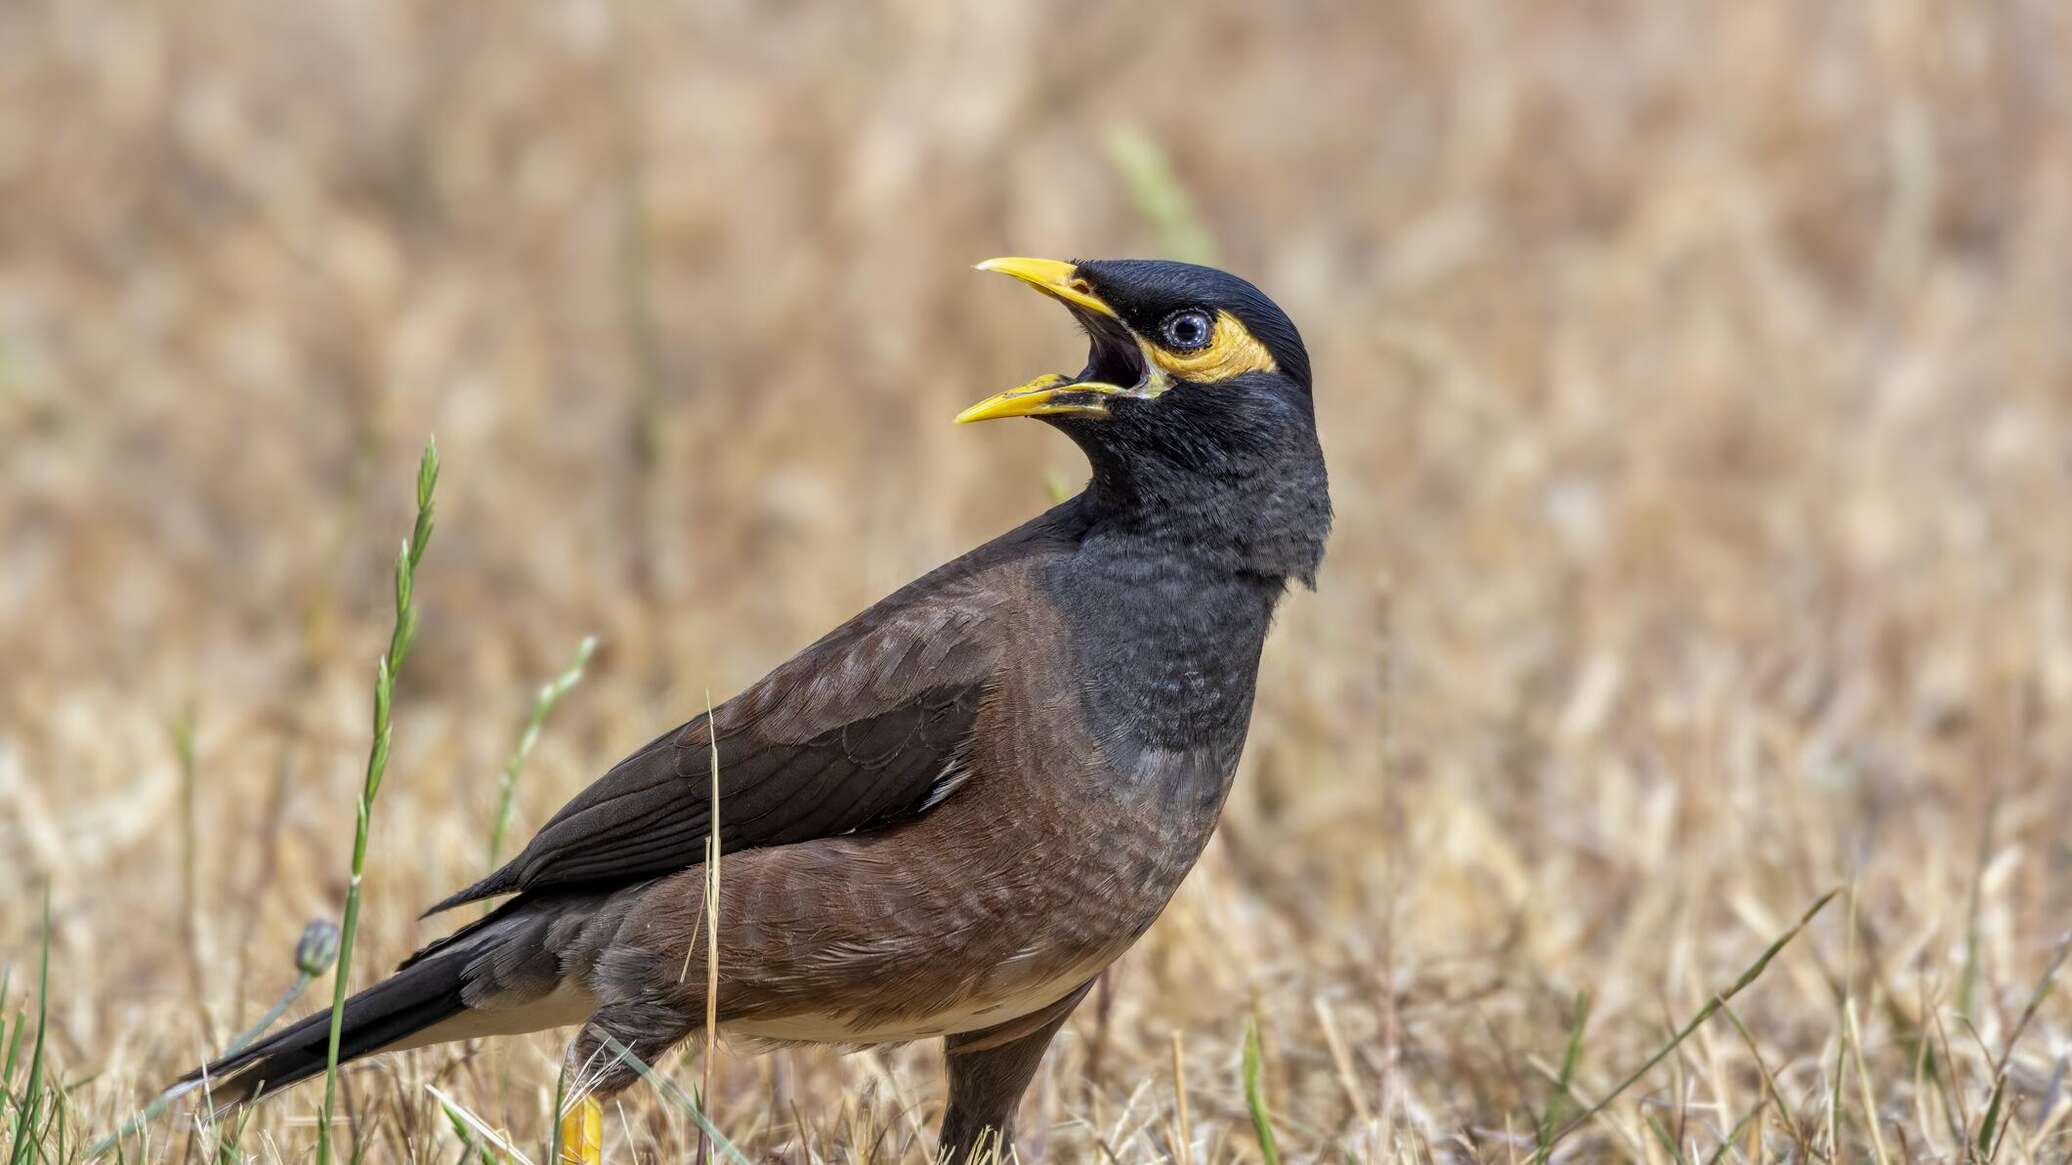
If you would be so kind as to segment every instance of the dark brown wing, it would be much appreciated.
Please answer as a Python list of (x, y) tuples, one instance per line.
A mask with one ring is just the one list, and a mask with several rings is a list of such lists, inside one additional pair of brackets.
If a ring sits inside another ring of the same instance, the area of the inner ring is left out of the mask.
[[(726, 732), (726, 709), (720, 709), (719, 788), (722, 847), (728, 852), (840, 834), (895, 819), (925, 804), (937, 783), (954, 774), (955, 760), (976, 711), (982, 685), (933, 688), (902, 704), (801, 741), (773, 740), (757, 729)], [(496, 894), (637, 881), (686, 868), (700, 862), (710, 827), (711, 755), (703, 716), (626, 758), (564, 807), (510, 863), (482, 882), (439, 904), (434, 911)]]
[(1040, 521), (912, 583), (797, 655), (747, 691), (641, 748), (573, 799), (504, 868), (433, 907), (430, 913), (495, 895), (560, 887), (625, 884), (684, 869), (701, 861), (709, 829), (711, 744), (717, 733), (722, 847), (727, 851), (793, 843), (877, 826), (923, 810), (956, 786), (977, 708), (1002, 656), (1011, 609), (1028, 593), (1030, 561), (1057, 540)]

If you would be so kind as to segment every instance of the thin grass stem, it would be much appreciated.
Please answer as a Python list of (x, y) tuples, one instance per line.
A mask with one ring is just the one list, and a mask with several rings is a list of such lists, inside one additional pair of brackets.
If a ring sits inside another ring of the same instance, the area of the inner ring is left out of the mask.
[(331, 1159), (331, 1127), (336, 1106), (337, 1078), (345, 1009), (356, 937), (372, 810), (386, 771), (392, 735), (391, 713), (394, 681), (406, 661), (416, 628), (416, 613), (412, 602), (415, 574), (433, 530), (433, 497), (439, 470), (436, 441), (428, 441), (420, 461), (416, 484), (416, 518), (410, 538), (403, 543), (395, 568), (395, 618), (388, 649), (378, 661), (373, 701), (372, 736), (363, 785), (356, 803), (355, 832), (350, 872), (341, 925), (328, 1038), (324, 1091), (318, 1135), (317, 1164), (328, 1165)]
[(1246, 1104), (1265, 1165), (1279, 1165), (1280, 1157), (1270, 1111), (1265, 1097), (1262, 1079), (1262, 1060), (1257, 1018), (1253, 1017), (1248, 1022), (1242, 1057), (1243, 1079)]
[(662, 1076), (622, 1043), (607, 1033), (601, 1033), (605, 1048), (624, 1063), (631, 1067), (650, 1085), (663, 1095), (665, 1099), (685, 1112), (704, 1135), (708, 1136), (721, 1154), (738, 1165), (750, 1165), (749, 1161), (737, 1146), (715, 1127), (700, 1106), (672, 1082)]
[[(9, 1165), (33, 1165), (38, 1152), (38, 1126), (42, 1118), (43, 1084), (45, 1065), (48, 1005), (49, 957), (51, 934), (50, 892), (47, 884), (44, 890), (42, 930), (40, 949), (36, 1032), (30, 1054), (27, 1081), (20, 1100), (15, 1104), (16, 1118), (8, 1159)], [(10, 1075), (0, 1081), (10, 1080), (14, 1057), (12, 1045), (8, 1056)], [(19, 1038), (20, 1020), (15, 1027), (15, 1038)]]
[(559, 700), (580, 681), (597, 644), (596, 635), (584, 636), (566, 669), (538, 688), (526, 722), (500, 777), (498, 803), (493, 819), (488, 845), (488, 866), (493, 871), (499, 864), (503, 846), (513, 814), (519, 774), (535, 747), (547, 717)]
[(1566, 1135), (1595, 1118), (1629, 1088), (1679, 1047), (1684, 1040), (1731, 999), (1758, 979), (1776, 956), (1810, 923), (1841, 890), (1837, 888), (1824, 893), (1795, 924), (1771, 943), (1731, 986), (1711, 999), (1659, 1050), (1591, 1107), (1564, 1125), (1535, 1156), (1535, 1161), (1549, 1160), (1554, 1147)]

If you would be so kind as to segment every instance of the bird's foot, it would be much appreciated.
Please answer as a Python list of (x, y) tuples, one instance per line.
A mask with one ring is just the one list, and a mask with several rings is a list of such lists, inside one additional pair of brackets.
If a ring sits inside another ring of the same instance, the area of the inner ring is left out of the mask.
[(557, 1165), (601, 1165), (602, 1111), (600, 1103), (592, 1096), (586, 1095), (576, 1102), (560, 1120), (560, 1146)]

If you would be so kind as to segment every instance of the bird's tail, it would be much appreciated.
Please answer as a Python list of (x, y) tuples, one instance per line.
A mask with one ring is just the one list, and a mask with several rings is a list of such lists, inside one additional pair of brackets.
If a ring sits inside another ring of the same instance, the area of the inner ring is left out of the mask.
[[(450, 949), (410, 964), (392, 976), (350, 997), (345, 1004), (339, 1051), (340, 1064), (387, 1048), (467, 1010), (462, 991), (467, 952)], [(201, 1090), (206, 1094), (208, 1107), (219, 1110), (247, 1102), (263, 1093), (270, 1095), (326, 1071), (331, 1013), (327, 1008), (247, 1047), (190, 1072), (168, 1090), (169, 1097)]]
[[(374, 1053), (478, 1036), (538, 1030), (582, 1019), (589, 1001), (578, 995), (554, 994), (555, 978), (549, 970), (555, 959), (543, 943), (545, 927), (558, 916), (587, 907), (586, 903), (546, 903), (519, 898), (411, 956), (390, 977), (353, 995), (345, 1002), (338, 1059), (341, 1064)], [(190, 1072), (167, 1089), (166, 1099), (202, 1090), (209, 1108), (220, 1111), (284, 1089), (326, 1071), (331, 1012), (327, 1008), (247, 1047)]]

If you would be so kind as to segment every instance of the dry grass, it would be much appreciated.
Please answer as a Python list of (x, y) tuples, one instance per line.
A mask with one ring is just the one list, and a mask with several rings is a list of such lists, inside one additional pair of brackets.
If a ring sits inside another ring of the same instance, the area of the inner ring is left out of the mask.
[[(294, 975), (295, 935), (342, 902), (371, 684), (417, 449), (435, 431), (447, 468), (371, 851), (359, 979), (438, 933), (415, 910), (481, 871), (500, 775), (535, 691), (593, 631), (603, 646), (541, 735), (516, 797), (520, 834), (624, 750), (735, 688), (889, 588), (1038, 508), (1077, 455), (1039, 425), (952, 429), (962, 403), (1078, 357), (1064, 318), (966, 265), (995, 253), (1106, 255), (1206, 246), (1275, 293), (1310, 337), (1340, 520), (1319, 593), (1290, 603), (1268, 653), (1252, 744), (1220, 837), (1165, 918), (1072, 1022), (1030, 1099), (1030, 1140), (1057, 1161), (1258, 1160), (1243, 1071), (1248, 1025), (1283, 1160), (1510, 1162), (1602, 1100), (1827, 889), (1846, 890), (1752, 985), (1555, 1149), (1567, 1161), (2067, 1161), (2072, 992), (2039, 993), (2072, 900), (2072, 10), (2046, 0), (1394, 5), (1125, 11), (1104, 5), (830, 6), (32, 1), (0, 6), (0, 949), (32, 1032), (40, 889), (53, 903), (47, 1067), (66, 1088), (61, 1160), (253, 1019)], [(932, 1047), (849, 1056), (720, 1057), (712, 1108), (749, 1154), (804, 1160), (921, 1160), (941, 1091)], [(559, 1044), (549, 1037), (391, 1058), (344, 1075), (342, 1159), (452, 1161), (461, 1149), (432, 1084), (539, 1161)], [(606, 1113), (614, 1161), (674, 1159), (696, 1135), (680, 1111), (642, 1091)], [(240, 1143), (262, 1161), (307, 1161), (319, 1088), (265, 1106)], [(166, 1117), (128, 1160), (188, 1161), (212, 1140)], [(183, 859), (183, 768), (167, 727), (192, 710), (194, 837)], [(1158, 155), (1189, 197), (1161, 198)]]

